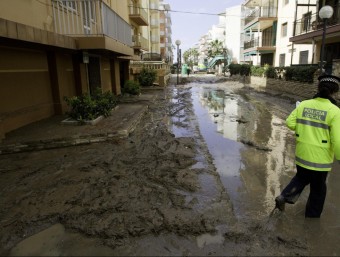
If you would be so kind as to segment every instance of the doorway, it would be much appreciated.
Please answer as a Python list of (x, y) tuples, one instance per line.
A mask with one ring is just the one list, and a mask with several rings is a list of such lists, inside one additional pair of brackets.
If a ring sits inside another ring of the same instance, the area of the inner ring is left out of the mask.
[(90, 94), (93, 95), (99, 87), (100, 90), (101, 86), (101, 81), (100, 62), (100, 58), (98, 57), (91, 56), (89, 57), (88, 70), (88, 79)]

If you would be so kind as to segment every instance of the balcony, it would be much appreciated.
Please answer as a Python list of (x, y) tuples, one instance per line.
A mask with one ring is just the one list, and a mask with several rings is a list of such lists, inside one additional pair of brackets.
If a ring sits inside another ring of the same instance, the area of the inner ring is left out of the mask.
[[(295, 32), (294, 36), (296, 36), (310, 32), (322, 29), (323, 27), (323, 21), (319, 19), (317, 14), (313, 14), (313, 15), (305, 17), (296, 21), (295, 26)], [(340, 24), (340, 19), (334, 16), (327, 21), (327, 26), (331, 26)]]
[(156, 28), (157, 27), (158, 28), (159, 27), (159, 23), (158, 20), (152, 19), (151, 22), (151, 28)]
[(156, 35), (151, 37), (151, 42), (154, 43), (159, 43), (160, 41), (160, 37)]
[(132, 38), (133, 44), (133, 48), (135, 49), (139, 49), (148, 50), (149, 48), (149, 43), (147, 39), (142, 36), (138, 35), (133, 35)]
[(270, 7), (262, 6), (252, 10), (249, 15), (246, 16), (244, 20), (245, 21), (244, 26), (246, 27), (262, 18), (277, 18), (277, 7)]
[[(323, 21), (319, 18), (317, 13), (309, 16), (306, 16), (301, 19), (296, 20), (294, 26), (294, 35), (288, 40), (297, 44), (311, 44), (315, 42), (321, 41), (323, 30)], [(327, 31), (326, 38), (337, 37), (340, 35), (340, 17), (338, 17), (338, 12), (337, 8), (333, 7), (335, 12), (331, 18), (327, 20)]]
[(114, 51), (121, 49), (119, 52), (124, 54), (130, 55), (132, 49), (131, 26), (107, 5), (101, 0), (84, 0), (80, 1), (76, 0), (52, 0), (54, 28), (56, 33), (79, 38), (79, 47), (88, 49), (95, 48), (102, 48)]
[(245, 40), (243, 45), (244, 49), (245, 52), (257, 50), (255, 51), (262, 51), (260, 50), (267, 51), (272, 51), (276, 49), (275, 44), (273, 41), (273, 37), (264, 36), (266, 37), (260, 36), (261, 37), (257, 37), (250, 40)]
[(159, 5), (156, 3), (150, 3), (150, 11), (154, 12), (158, 12), (159, 8)]
[(255, 38), (251, 40), (244, 42), (244, 48), (245, 50), (251, 48), (258, 47), (259, 45), (260, 38), (258, 37), (259, 38)]
[(129, 9), (129, 18), (138, 25), (141, 26), (148, 26), (148, 17), (147, 13), (142, 7), (136, 6), (130, 6)]

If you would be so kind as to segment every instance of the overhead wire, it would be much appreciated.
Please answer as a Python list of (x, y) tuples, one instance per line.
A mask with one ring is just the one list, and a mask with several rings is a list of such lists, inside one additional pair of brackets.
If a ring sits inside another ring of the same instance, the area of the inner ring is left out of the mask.
[[(244, 16), (235, 14), (236, 15), (231, 14), (221, 13), (216, 13), (198, 12), (187, 11), (173, 10), (164, 10), (152, 8), (144, 7), (128, 6), (131, 7), (138, 8), (140, 9), (154, 11), (172, 12), (176, 13), (180, 13), (196, 15), (202, 15), (219, 16), (224, 16), (237, 17), (244, 18), (242, 17)], [(295, 18), (293, 17), (277, 16), (277, 18)]]

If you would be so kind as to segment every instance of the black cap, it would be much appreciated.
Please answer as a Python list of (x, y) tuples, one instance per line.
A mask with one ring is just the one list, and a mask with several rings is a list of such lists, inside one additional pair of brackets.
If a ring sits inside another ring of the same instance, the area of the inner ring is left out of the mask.
[(318, 79), (320, 83), (323, 82), (328, 82), (335, 83), (338, 87), (340, 84), (340, 78), (336, 76), (330, 75), (322, 75), (318, 77)]

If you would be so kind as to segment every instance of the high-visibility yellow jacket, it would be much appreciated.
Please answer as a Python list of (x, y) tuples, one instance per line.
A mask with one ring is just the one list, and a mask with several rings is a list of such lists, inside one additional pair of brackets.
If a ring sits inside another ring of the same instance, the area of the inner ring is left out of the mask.
[(295, 163), (307, 169), (319, 171), (330, 171), (334, 160), (334, 155), (337, 160), (340, 160), (340, 110), (336, 105), (332, 104), (330, 100), (318, 97), (313, 99), (302, 101), (291, 113), (286, 120), (286, 124), (290, 129), (295, 131), (296, 139), (296, 150), (295, 154), (296, 158)]

